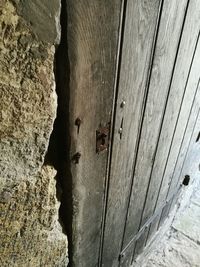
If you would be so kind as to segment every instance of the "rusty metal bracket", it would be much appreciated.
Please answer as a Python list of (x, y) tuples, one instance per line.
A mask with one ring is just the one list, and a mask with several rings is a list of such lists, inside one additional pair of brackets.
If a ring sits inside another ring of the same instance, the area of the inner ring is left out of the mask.
[(96, 152), (98, 153), (102, 151), (107, 150), (109, 141), (109, 128), (111, 127), (107, 126), (105, 127), (100, 127), (96, 132)]

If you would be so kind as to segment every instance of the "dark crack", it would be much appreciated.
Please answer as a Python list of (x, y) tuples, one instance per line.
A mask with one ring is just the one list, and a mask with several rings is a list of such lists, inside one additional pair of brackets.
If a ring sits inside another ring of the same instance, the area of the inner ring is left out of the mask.
[(69, 260), (71, 263), (72, 251), (72, 176), (70, 170), (70, 143), (69, 120), (69, 103), (70, 97), (69, 82), (70, 72), (68, 54), (67, 27), (67, 9), (65, 0), (61, 0), (61, 14), (60, 18), (61, 28), (61, 40), (56, 50), (55, 56), (54, 69), (56, 84), (56, 91), (58, 99), (57, 116), (55, 120), (54, 125), (53, 131), (51, 135), (47, 155), (46, 153), (45, 163), (48, 164), (53, 165), (57, 172), (57, 197), (61, 203), (59, 211), (59, 221), (62, 226), (64, 234), (67, 234), (68, 240), (68, 244)]

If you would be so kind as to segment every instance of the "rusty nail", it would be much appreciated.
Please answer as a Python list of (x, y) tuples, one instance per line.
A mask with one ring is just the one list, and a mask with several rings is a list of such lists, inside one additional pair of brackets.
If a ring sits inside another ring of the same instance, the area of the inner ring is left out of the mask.
[(77, 134), (79, 134), (80, 124), (81, 126), (82, 121), (79, 117), (75, 120), (75, 124), (77, 127)]
[(72, 156), (72, 161), (76, 164), (80, 163), (79, 162), (80, 156), (81, 158), (81, 153), (77, 152), (78, 153), (74, 154), (73, 158)]
[(81, 126), (80, 125), (82, 121), (79, 117), (75, 120), (75, 125), (77, 126)]

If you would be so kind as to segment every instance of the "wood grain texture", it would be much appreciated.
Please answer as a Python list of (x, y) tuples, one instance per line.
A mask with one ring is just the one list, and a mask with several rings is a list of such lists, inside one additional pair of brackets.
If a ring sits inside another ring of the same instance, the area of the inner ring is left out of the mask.
[[(199, 32), (200, 20), (198, 12), (193, 12), (195, 6), (197, 7), (198, 1), (192, 1), (189, 7), (187, 14), (177, 58), (175, 68), (173, 75), (169, 96), (165, 113), (161, 132), (152, 171), (146, 200), (146, 204), (143, 213), (142, 221), (142, 225), (147, 221), (149, 217), (153, 214), (159, 192), (160, 187), (165, 169), (166, 164), (169, 152), (170, 152), (172, 140), (184, 96), (185, 94), (185, 99), (187, 99), (187, 104), (183, 108), (186, 114), (190, 108), (195, 92), (195, 86), (186, 90), (186, 84), (193, 58), (195, 48)], [(194, 77), (191, 79), (196, 82), (197, 76), (198, 78), (198, 73), (194, 73)]]
[[(164, 223), (167, 218), (167, 217), (169, 213), (170, 208), (173, 201), (173, 199), (171, 199), (163, 209), (161, 215), (160, 214), (160, 219), (159, 221), (157, 230), (159, 230), (159, 229)], [(156, 226), (156, 221), (155, 224)]]
[(132, 262), (132, 258), (133, 252), (135, 248), (136, 241), (131, 244), (131, 247), (124, 251), (124, 253), (122, 255), (124, 256), (120, 257), (120, 262), (119, 266), (122, 267), (124, 267), (131, 266)]
[[(194, 183), (198, 178), (199, 176), (199, 164), (200, 150), (199, 145), (196, 141), (196, 138), (199, 133), (200, 125), (200, 103), (199, 103), (197, 115), (195, 120), (196, 121), (192, 123), (191, 128), (188, 127), (188, 131), (189, 130), (193, 133), (189, 139), (189, 143), (187, 147), (187, 150), (184, 156), (184, 159), (182, 163), (182, 167), (178, 177), (179, 177), (178, 182), (182, 182), (185, 176), (185, 174), (190, 175), (191, 175), (190, 180), (190, 184)], [(177, 198), (174, 197), (169, 210), (168, 213), (172, 212), (171, 211), (174, 207), (177, 202)], [(163, 219), (163, 215), (160, 219), (161, 222)]]
[[(180, 181), (183, 167), (184, 167), (185, 158), (187, 154), (188, 149), (189, 149), (194, 130), (198, 117), (200, 105), (200, 90), (199, 85), (197, 91), (197, 92), (193, 103), (187, 126), (186, 132), (185, 132), (178, 160), (179, 164), (177, 166), (178, 170), (176, 174), (179, 177), (174, 176), (173, 179)], [(169, 208), (166, 213), (157, 217), (153, 224), (151, 225), (148, 238), (148, 243), (154, 235), (158, 229), (159, 225), (162, 225), (162, 223), (170, 210)], [(176, 204), (177, 198), (175, 195), (174, 197), (170, 208), (173, 209), (174, 205)], [(179, 160), (180, 157), (180, 162)]]
[[(191, 104), (193, 107), (194, 102), (194, 98), (192, 103), (188, 100), (190, 100), (190, 96), (194, 94), (197, 99), (199, 99), (200, 89), (200, 74), (199, 70), (200, 60), (200, 40), (199, 40), (197, 49), (196, 51), (191, 74), (189, 78), (187, 95), (186, 96), (187, 102), (183, 108), (185, 112), (190, 108), (191, 110)], [(177, 161), (176, 162), (174, 170), (172, 179), (170, 185), (168, 189), (167, 196), (171, 194), (171, 193), (178, 184), (180, 181), (179, 177), (181, 172), (181, 168), (183, 163), (184, 157), (185, 154), (189, 144), (188, 143), (189, 139), (187, 136), (189, 131), (186, 131), (185, 135), (184, 136), (183, 143), (181, 144), (181, 148), (179, 152), (179, 156)], [(189, 124), (188, 128), (192, 128), (194, 126), (190, 126)], [(185, 117), (185, 114), (182, 114), (182, 117)]]
[[(141, 112), (142, 108), (147, 78), (151, 55), (153, 40), (157, 20), (157, 16), (159, 8), (159, 0), (144, 1), (136, 0), (137, 1), (128, 0), (127, 5), (126, 17), (124, 31), (124, 36), (119, 84), (114, 134), (109, 190), (105, 229), (105, 236), (103, 250), (102, 266), (117, 266), (119, 254), (121, 249), (128, 197), (130, 190), (134, 152), (136, 145)], [(123, 132), (120, 140), (119, 130), (123, 117)], [(125, 108), (121, 108), (121, 103), (124, 99), (126, 102)]]
[(189, 145), (184, 162), (180, 177), (182, 182), (186, 174), (188, 174), (190, 177), (190, 185), (193, 183), (198, 183), (199, 177), (199, 167), (200, 151), (199, 140), (197, 143), (197, 136), (199, 135), (200, 127), (200, 87), (199, 85), (198, 98), (198, 109), (197, 116), (195, 122), (193, 126), (193, 130)]
[(147, 227), (141, 235), (139, 239), (137, 240), (135, 248), (132, 256), (133, 258), (134, 261), (137, 257), (137, 256), (141, 254), (145, 248), (146, 244), (146, 242), (148, 234), (149, 227)]
[(187, 1), (182, 1), (181, 3), (177, 0), (169, 0), (164, 2), (158, 35), (150, 82), (147, 103), (143, 123), (135, 171), (128, 215), (124, 240), (124, 246), (128, 244), (132, 237), (136, 234), (139, 229), (144, 203), (151, 171), (152, 163), (154, 159), (158, 139), (162, 120), (168, 94), (171, 76), (172, 75), (174, 63), (180, 35), (185, 12)]
[[(196, 142), (196, 138), (199, 133), (200, 127), (200, 106), (199, 104), (198, 109), (197, 116), (195, 122), (192, 126), (192, 136), (191, 136), (188, 148), (183, 165), (181, 173), (179, 176), (179, 182), (183, 183), (182, 182), (186, 174), (190, 176), (190, 184), (196, 183), (197, 179), (199, 179), (199, 165), (200, 151), (200, 147), (198, 143)], [(169, 213), (174, 207), (177, 202), (177, 200), (176, 196), (172, 199), (172, 203), (169, 202), (169, 206), (165, 213), (161, 215), (159, 223), (159, 226), (161, 226), (165, 220)]]
[[(71, 144), (70, 153), (71, 159), (76, 152), (82, 153), (78, 164), (71, 163), (72, 185), (73, 214), (72, 223), (73, 261), (71, 265), (85, 267), (83, 266), (92, 267), (97, 266), (100, 242), (101, 224), (103, 208), (104, 188), (106, 171), (107, 151), (96, 154), (96, 131), (100, 125), (105, 126), (110, 122), (111, 118), (113, 95), (117, 49), (118, 31), (119, 26), (121, 1), (117, 0), (112, 1), (108, 0), (95, 1), (91, 0), (67, 0), (68, 30), (67, 28), (68, 46), (68, 52), (70, 68), (70, 80), (69, 84), (70, 92), (70, 103), (69, 107)], [(77, 117), (81, 118), (82, 122), (78, 133), (75, 125), (75, 121)]]
[[(194, 115), (192, 115), (192, 119), (189, 120), (186, 132), (184, 138), (179, 155), (176, 165), (172, 180), (172, 182), (169, 189), (168, 195), (170, 195), (171, 189), (172, 187), (173, 189), (175, 185), (178, 186), (178, 185), (181, 181), (182, 176), (181, 178), (182, 169), (184, 165), (185, 159), (187, 152), (187, 150), (189, 146), (191, 134), (193, 127), (195, 123), (195, 119), (196, 119)], [(194, 106), (195, 110), (195, 114), (197, 113), (198, 107), (197, 105)], [(199, 88), (198, 93), (200, 93), (200, 89)]]
[(155, 219), (150, 226), (148, 234), (146, 243), (147, 243), (148, 246), (152, 241), (155, 236), (155, 235), (157, 231), (160, 217), (160, 213)]
[[(158, 200), (156, 204), (156, 209), (160, 209), (159, 208), (165, 200), (167, 196), (169, 188), (173, 175), (177, 160), (181, 147), (182, 142), (190, 113), (192, 106), (200, 75), (199, 68), (200, 47), (199, 42), (198, 44), (195, 56), (188, 81), (186, 91), (181, 108), (180, 114), (178, 120), (176, 129), (173, 138), (170, 152), (166, 166), (166, 168), (164, 174), (163, 181), (159, 194)], [(173, 183), (169, 193), (171, 193), (176, 185)]]

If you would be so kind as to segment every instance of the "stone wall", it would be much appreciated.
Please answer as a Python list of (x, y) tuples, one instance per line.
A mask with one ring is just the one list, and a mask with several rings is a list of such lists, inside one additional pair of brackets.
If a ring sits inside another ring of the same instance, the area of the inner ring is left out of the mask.
[(53, 167), (44, 164), (44, 160), (56, 116), (57, 104), (57, 98), (55, 90), (54, 67), (54, 61), (55, 45), (59, 43), (60, 33), (59, 25), (60, 7), (60, 0), (44, 1), (35, 0), (31, 1), (19, 0), (0, 0), (0, 30), (1, 34), (0, 49), (0, 193), (0, 205), (1, 215), (0, 219), (1, 237), (1, 246), (0, 250), (2, 267), (11, 266), (27, 267), (48, 266), (67, 266), (67, 239), (59, 222), (58, 212), (60, 204), (56, 195), (56, 171)]

